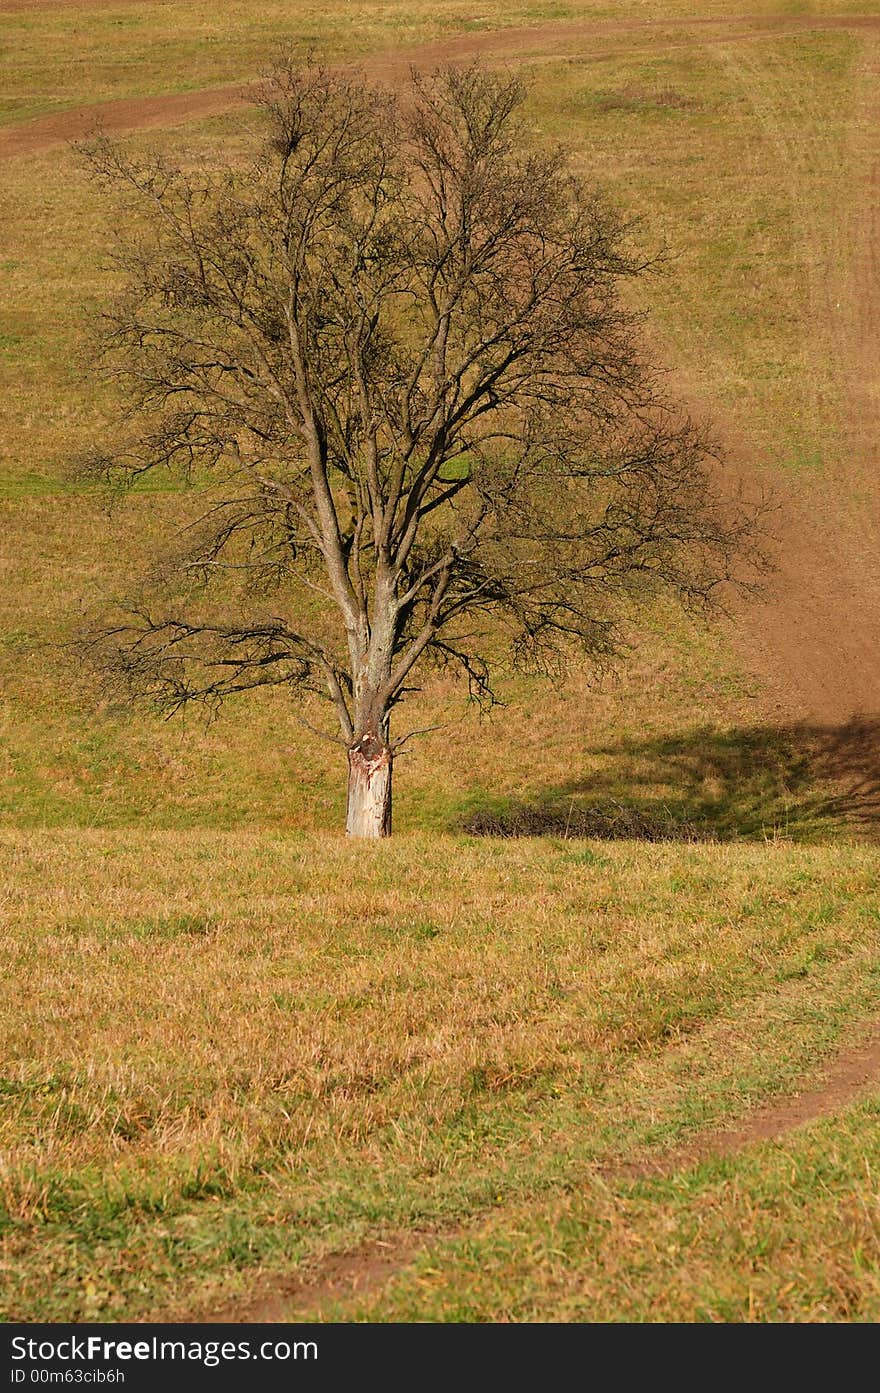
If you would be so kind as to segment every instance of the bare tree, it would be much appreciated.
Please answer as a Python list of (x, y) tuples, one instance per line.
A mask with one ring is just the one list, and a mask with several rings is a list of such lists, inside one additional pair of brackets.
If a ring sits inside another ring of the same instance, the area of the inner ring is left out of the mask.
[(717, 501), (711, 482), (716, 454), (704, 431), (669, 405), (640, 346), (638, 318), (621, 301), (621, 285), (647, 272), (651, 262), (629, 249), (631, 227), (567, 169), (564, 152), (530, 147), (521, 130), (521, 83), (474, 67), (420, 76), (400, 96), (318, 68), (283, 60), (267, 79), (258, 100), (268, 120), (268, 138), (248, 168), (182, 170), (159, 158), (137, 161), (102, 139), (89, 152), (97, 173), (147, 215), (120, 255), (128, 290), (105, 318), (101, 361), (132, 401), (125, 446), (93, 457), (93, 467), (130, 482), (157, 468), (182, 466), (209, 496), (161, 601), (140, 601), (103, 634), (105, 657), (137, 688), (176, 706), (273, 684), (329, 698), (349, 761), (347, 831), (360, 837), (386, 836), (391, 828), (392, 712), (412, 688), (416, 668), (431, 662), (461, 671), (475, 698), (492, 701), (494, 671), (506, 660), (540, 671), (578, 655), (596, 664), (618, 649), (621, 617), (631, 604), (665, 587), (686, 602), (705, 605), (725, 577), (750, 524)]

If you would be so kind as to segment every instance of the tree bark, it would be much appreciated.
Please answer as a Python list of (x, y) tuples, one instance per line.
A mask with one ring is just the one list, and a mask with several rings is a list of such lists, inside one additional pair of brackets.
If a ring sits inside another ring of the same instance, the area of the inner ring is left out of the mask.
[(390, 748), (373, 734), (367, 734), (348, 750), (349, 774), (346, 831), (349, 836), (371, 839), (389, 836), (391, 832), (392, 798), (392, 771), (393, 757)]

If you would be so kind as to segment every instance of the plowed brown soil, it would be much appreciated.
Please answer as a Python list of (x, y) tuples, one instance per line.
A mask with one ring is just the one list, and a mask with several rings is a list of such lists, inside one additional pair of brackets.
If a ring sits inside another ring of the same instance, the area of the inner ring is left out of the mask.
[[(764, 605), (749, 609), (740, 620), (739, 650), (766, 681), (770, 707), (791, 718), (832, 724), (880, 711), (880, 40), (871, 36), (867, 43), (843, 154), (848, 174), (848, 195), (829, 225), (817, 224), (804, 205), (809, 197), (809, 180), (800, 189), (793, 180), (791, 198), (800, 216), (803, 262), (811, 268), (809, 340), (804, 355), (831, 378), (832, 412), (844, 447), (837, 459), (826, 460), (818, 475), (773, 482), (778, 498), (776, 570)], [(787, 149), (772, 107), (761, 108), (769, 139), (778, 141), (790, 167), (798, 160), (798, 140), (789, 136)], [(807, 164), (827, 168), (839, 156), (835, 148), (822, 149), (821, 124), (813, 121), (812, 147), (801, 156)]]

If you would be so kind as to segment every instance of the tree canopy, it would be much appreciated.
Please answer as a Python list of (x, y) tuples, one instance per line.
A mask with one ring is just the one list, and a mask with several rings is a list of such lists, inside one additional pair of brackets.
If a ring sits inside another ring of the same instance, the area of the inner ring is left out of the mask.
[(134, 158), (104, 139), (93, 143), (89, 155), (99, 176), (139, 210), (139, 231), (118, 250), (127, 289), (105, 316), (99, 362), (131, 402), (121, 440), (92, 454), (91, 467), (129, 484), (154, 469), (182, 468), (204, 502), (160, 588), (144, 594), (101, 633), (105, 660), (131, 684), (171, 705), (210, 701), (269, 683), (328, 699), (335, 713), (336, 739), (369, 766), (393, 753), (390, 716), (429, 663), (457, 670), (480, 701), (494, 700), (494, 675), (508, 663), (543, 672), (574, 659), (601, 664), (619, 649), (622, 619), (634, 604), (665, 588), (690, 606), (710, 603), (751, 534), (752, 518), (716, 491), (718, 452), (707, 431), (671, 403), (624, 290), (655, 264), (633, 248), (634, 228), (601, 194), (571, 173), (565, 151), (531, 143), (523, 127), (521, 82), (476, 66), (413, 76), (403, 92), (368, 86), (361, 78), (282, 59), (258, 93), (266, 134), (251, 162), (224, 169)]

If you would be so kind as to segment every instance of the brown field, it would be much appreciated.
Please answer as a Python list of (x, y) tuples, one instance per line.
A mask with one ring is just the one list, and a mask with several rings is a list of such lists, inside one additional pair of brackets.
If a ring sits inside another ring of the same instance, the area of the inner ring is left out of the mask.
[[(6, 1319), (875, 1320), (880, 1312), (877, 1091), (880, 948), (880, 8), (829, 3), (660, 4), (351, 4), (343, 16), (313, 4), (0, 0), (3, 43), (0, 382), (0, 942), (10, 989), (0, 1024), (0, 1255)], [(415, 63), (483, 59), (522, 67), (533, 83), (528, 112), (537, 138), (565, 138), (577, 164), (675, 251), (672, 273), (643, 292), (654, 336), (688, 405), (715, 418), (729, 453), (729, 485), (772, 489), (775, 568), (763, 598), (706, 627), (659, 606), (633, 633), (632, 651), (614, 679), (508, 680), (505, 710), (481, 724), (455, 687), (433, 679), (418, 699), (417, 725), (451, 718), (400, 762), (396, 838), (364, 854), (339, 838), (343, 772), (294, 724), (281, 696), (226, 708), (211, 726), (101, 703), (57, 643), (146, 567), (188, 499), (169, 489), (138, 493), (113, 513), (75, 478), (70, 462), (115, 411), (110, 396), (75, 367), (85, 318), (110, 290), (108, 217), (69, 142), (100, 126), (133, 142), (233, 162), (254, 131), (245, 91), (282, 38), (391, 82)]]

